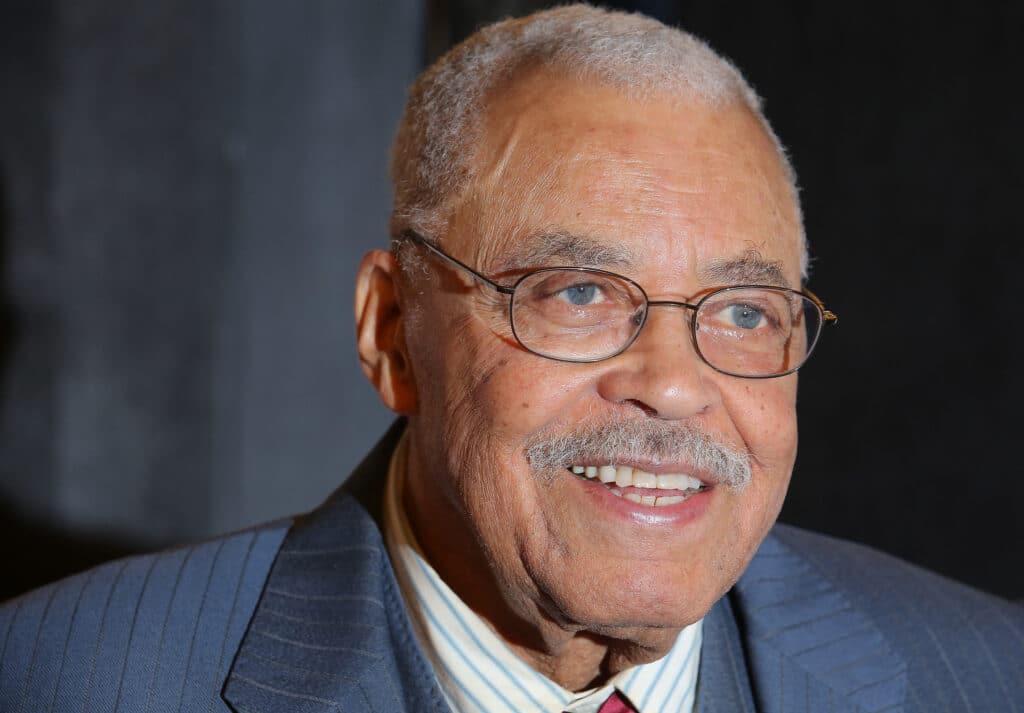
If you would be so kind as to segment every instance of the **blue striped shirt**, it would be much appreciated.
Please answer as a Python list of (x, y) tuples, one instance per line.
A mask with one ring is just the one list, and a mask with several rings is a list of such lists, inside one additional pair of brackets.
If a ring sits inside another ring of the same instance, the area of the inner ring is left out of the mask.
[(621, 671), (602, 687), (578, 692), (567, 691), (528, 665), (446, 585), (422, 554), (401, 503), (405, 470), (406, 439), (404, 435), (392, 458), (385, 493), (384, 513), (387, 547), (418, 640), (432, 664), (439, 685), (453, 711), (461, 713), (594, 713), (617, 688), (643, 713), (691, 713), (695, 708), (696, 686), (702, 636), (702, 620), (683, 629), (672, 649), (660, 660)]

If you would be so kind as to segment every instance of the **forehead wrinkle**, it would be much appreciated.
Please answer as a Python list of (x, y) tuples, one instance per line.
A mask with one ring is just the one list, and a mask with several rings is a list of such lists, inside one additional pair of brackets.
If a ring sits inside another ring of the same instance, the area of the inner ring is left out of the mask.
[(707, 197), (707, 188), (700, 171), (677, 165), (671, 172), (656, 166), (656, 161), (662, 153), (648, 150), (632, 156), (596, 156), (589, 159), (587, 165), (595, 175), (583, 188), (589, 201), (595, 205), (616, 205), (624, 213), (629, 215), (652, 216), (670, 215)]
[(720, 258), (712, 260), (699, 271), (701, 279), (707, 284), (716, 285), (760, 284), (793, 288), (786, 276), (782, 261), (765, 259), (758, 250), (752, 249), (737, 258)]

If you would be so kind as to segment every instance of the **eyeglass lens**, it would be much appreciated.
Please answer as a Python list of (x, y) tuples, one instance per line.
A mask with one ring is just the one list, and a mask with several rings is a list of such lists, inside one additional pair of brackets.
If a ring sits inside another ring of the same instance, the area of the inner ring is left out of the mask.
[[(512, 301), (512, 324), (517, 338), (525, 348), (545, 357), (575, 362), (598, 361), (618, 354), (632, 343), (645, 321), (648, 307), (645, 295), (635, 283), (617, 276), (583, 269), (550, 269), (532, 273), (517, 283)], [(792, 371), (804, 363), (820, 332), (821, 312), (817, 305), (805, 296), (785, 288), (737, 287), (711, 292), (697, 304), (693, 327), (697, 350), (708, 364), (722, 372), (742, 376), (775, 376)]]

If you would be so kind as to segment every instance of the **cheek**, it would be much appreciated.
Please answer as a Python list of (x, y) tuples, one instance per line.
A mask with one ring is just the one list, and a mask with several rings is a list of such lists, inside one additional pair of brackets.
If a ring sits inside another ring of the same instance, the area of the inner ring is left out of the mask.
[(480, 495), (473, 487), (482, 471), (490, 473), (489, 488), (510, 497), (517, 490), (516, 501), (533, 501), (528, 494), (537, 484), (529, 477), (524, 452), (524, 443), (538, 431), (566, 416), (586, 388), (585, 370), (571, 364), (562, 364), (527, 353), (477, 320), (470, 318), (447, 333), (458, 337), (441, 338), (437, 353), (447, 355), (443, 362), (433, 361), (433, 373), (426, 375), (433, 383), (423, 385), (419, 392), (432, 395), (421, 411), (426, 428), (436, 434), (441, 453), (463, 499), (472, 499)]
[(787, 378), (789, 382), (743, 382), (726, 402), (738, 433), (753, 456), (753, 479), (748, 488), (739, 494), (737, 504), (743, 529), (753, 546), (750, 550), (750, 555), (774, 522), (781, 508), (788, 486), (797, 448), (797, 427), (795, 405), (795, 379)]
[(787, 475), (795, 459), (797, 440), (796, 397), (796, 380), (792, 377), (782, 377), (786, 380), (740, 381), (725, 399), (727, 409), (744, 444), (753, 454), (756, 460), (770, 470), (780, 470)]
[(470, 527), (501, 580), (513, 580), (528, 552), (548, 552), (551, 545), (547, 515), (553, 501), (548, 495), (550, 482), (533, 474), (525, 458), (524, 445), (534, 434), (567, 415), (587, 385), (573, 365), (562, 365), (502, 344), (495, 345), (492, 337), (490, 343), (484, 341), (470, 354), (465, 354), (466, 344), (460, 346), (459, 358), (453, 359), (446, 368), (453, 391), (441, 417), (447, 420), (442, 439), (443, 455), (454, 486), (448, 496), (466, 518)]
[(490, 414), (487, 426), (497, 438), (514, 448), (521, 446), (523, 442), (538, 431), (565, 417), (575, 404), (581, 401), (588, 382), (579, 365), (563, 364), (526, 353), (516, 347), (502, 347), (500, 356), (491, 359), (485, 375), (467, 396)]

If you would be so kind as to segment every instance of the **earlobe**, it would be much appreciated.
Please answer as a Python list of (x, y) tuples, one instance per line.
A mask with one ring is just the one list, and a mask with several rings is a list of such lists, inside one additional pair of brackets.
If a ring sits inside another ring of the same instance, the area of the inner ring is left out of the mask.
[(357, 274), (355, 300), (355, 316), (358, 354), (363, 372), (376, 389), (385, 405), (391, 410), (404, 415), (410, 415), (416, 411), (416, 396), (415, 383), (403, 333), (404, 318), (400, 297), (399, 268), (393, 254), (383, 250), (372, 250), (364, 257)]

